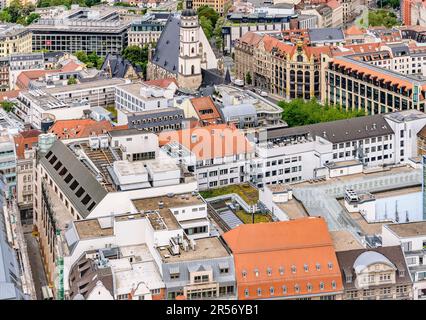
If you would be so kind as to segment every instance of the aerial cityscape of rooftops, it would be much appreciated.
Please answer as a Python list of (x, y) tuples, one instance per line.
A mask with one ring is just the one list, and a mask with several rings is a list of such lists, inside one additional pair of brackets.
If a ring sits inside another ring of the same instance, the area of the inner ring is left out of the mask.
[(0, 11), (0, 300), (426, 300), (426, 0), (105, 0), (1, 0)]

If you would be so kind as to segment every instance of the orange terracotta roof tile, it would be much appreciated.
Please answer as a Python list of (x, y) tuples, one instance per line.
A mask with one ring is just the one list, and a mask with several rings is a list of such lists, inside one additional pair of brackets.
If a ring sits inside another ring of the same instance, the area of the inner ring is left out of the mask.
[(202, 127), (196, 127), (175, 131), (164, 131), (159, 134), (159, 139), (160, 147), (172, 141), (176, 141), (194, 153), (198, 161), (199, 160), (205, 160), (248, 153), (253, 151), (253, 148), (242, 132), (233, 126), (225, 124), (219, 124), (215, 125), (210, 125)]
[(38, 143), (38, 137), (41, 133), (41, 131), (37, 130), (27, 130), (22, 132), (14, 137), (15, 147), (18, 160), (19, 159), (23, 159), (24, 157), (25, 150), (29, 149), (33, 149), (31, 148)]
[(59, 120), (55, 122), (53, 126), (49, 130), (49, 132), (54, 133), (60, 139), (67, 139), (88, 137), (92, 134), (99, 134), (107, 132), (113, 130), (113, 126), (109, 121), (105, 120), (99, 122), (92, 119), (78, 119), (76, 120)]
[(327, 6), (328, 6), (333, 9), (335, 9), (341, 6), (341, 2), (340, 4), (337, 0), (331, 0), (327, 2)]
[(60, 72), (60, 70), (31, 70), (27, 71), (24, 71), (20, 73), (17, 79), (16, 84), (20, 89), (28, 89), (30, 81), (38, 79), (44, 76), (49, 73), (53, 73)]
[(11, 90), (3, 92), (0, 92), (0, 101), (3, 101), (12, 99), (18, 97), (19, 94), (21, 90), (17, 89), (19, 90)]
[[(236, 228), (223, 234), (223, 238), (231, 249), (234, 257), (239, 299), (250, 299), (280, 297), (287, 297), (341, 292), (343, 288), (340, 270), (331, 238), (324, 218), (316, 217), (309, 217), (289, 221), (240, 225)], [(260, 288), (261, 296), (257, 295)], [(300, 291), (295, 291), (297, 285)], [(245, 294), (248, 289), (248, 296)]]
[(362, 35), (366, 33), (366, 31), (357, 27), (358, 26), (354, 25), (345, 30), (345, 34), (348, 35)]
[(212, 124), (216, 122), (221, 119), (220, 115), (217, 109), (212, 100), (209, 96), (205, 97), (201, 97), (195, 98), (190, 99), (191, 103), (193, 106), (200, 120), (201, 120), (210, 124)]
[(176, 87), (178, 84), (175, 78), (165, 78), (164, 79), (160, 79), (145, 81), (144, 83), (148, 85), (157, 86), (162, 88), (166, 88), (172, 83), (176, 84)]
[(83, 69), (82, 65), (78, 64), (75, 62), (73, 61), (71, 61), (68, 63), (59, 70), (62, 72), (68, 72), (81, 70)]
[(254, 32), (247, 32), (241, 37), (240, 37), (238, 41), (241, 43), (247, 44), (248, 45), (257, 46), (260, 41), (262, 40), (262, 36)]
[(347, 68), (349, 68), (358, 72), (362, 72), (369, 75), (373, 77), (377, 77), (379, 79), (384, 79), (384, 81), (389, 81), (394, 84), (396, 84), (400, 87), (404, 86), (408, 88), (408, 89), (412, 89), (413, 85), (410, 81), (408, 81), (404, 80), (399, 77), (393, 76), (387, 73), (386, 74), (372, 68), (364, 67), (346, 60), (336, 59), (333, 62), (338, 65)]
[(355, 53), (359, 53), (372, 52), (379, 51), (381, 46), (382, 46), (382, 43), (364, 43), (362, 44), (357, 44), (345, 45), (344, 48), (350, 49), (354, 51)]

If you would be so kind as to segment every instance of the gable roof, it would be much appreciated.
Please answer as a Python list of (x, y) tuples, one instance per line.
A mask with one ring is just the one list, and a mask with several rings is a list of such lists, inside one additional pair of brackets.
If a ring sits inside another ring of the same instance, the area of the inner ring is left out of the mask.
[(244, 154), (253, 150), (252, 146), (242, 132), (233, 126), (231, 126), (224, 124), (217, 124), (200, 127), (190, 128), (177, 131), (165, 131), (160, 133), (159, 138), (159, 142), (161, 146), (173, 141), (178, 142), (186, 148), (193, 152), (197, 159), (198, 160), (206, 160), (216, 158), (220, 158), (240, 154)]
[(238, 39), (238, 42), (253, 46), (257, 46), (262, 39), (262, 35), (259, 35), (258, 33), (250, 31), (251, 32), (248, 32), (244, 33), (244, 35)]
[(162, 32), (158, 41), (156, 45), (155, 51), (152, 58), (151, 63), (155, 64), (171, 73), (176, 74), (178, 73), (178, 63), (179, 53), (180, 37), (179, 33), (180, 27), (180, 19), (176, 16), (171, 15)]
[[(96, 179), (89, 170), (73, 153), (65, 144), (58, 140), (56, 140), (53, 145), (46, 154), (41, 156), (40, 162), (65, 195), (83, 218), (86, 218), (90, 213), (101, 201), (105, 197), (107, 193), (105, 189)], [(89, 195), (91, 199), (86, 205), (82, 201), (86, 195)], [(70, 186), (75, 180), (78, 184), (74, 191)], [(85, 191), (79, 198), (76, 193), (81, 188)], [(59, 175), (63, 168), (67, 170), (64, 175)], [(68, 183), (64, 180), (69, 176), (73, 177)], [(62, 164), (57, 170), (55, 167), (59, 162)], [(57, 160), (53, 161), (55, 156)]]
[(344, 278), (342, 279), (346, 290), (356, 288), (356, 282), (355, 280), (357, 275), (356, 271), (362, 271), (360, 266), (378, 263), (384, 263), (389, 265), (389, 263), (396, 267), (398, 271), (403, 271), (404, 275), (403, 276), (398, 272), (395, 273), (396, 284), (410, 284), (412, 283), (401, 246), (393, 246), (373, 248), (365, 249), (366, 248), (345, 251), (341, 251), (336, 253), (339, 265), (341, 269), (342, 277), (346, 277), (348, 275), (352, 275), (352, 280), (349, 284)]
[(157, 86), (163, 88), (168, 88), (173, 82), (177, 87), (178, 85), (176, 79), (172, 78), (166, 78), (162, 79), (157, 79), (146, 81), (144, 81), (145, 84), (153, 86)]
[(333, 143), (337, 143), (374, 137), (393, 134), (394, 132), (383, 116), (379, 114), (377, 115), (365, 116), (328, 122), (289, 128), (283, 128), (271, 129), (267, 131), (267, 138), (272, 139), (287, 136), (309, 133), (313, 136), (317, 136), (322, 137)]
[[(17, 158), (20, 159), (24, 158), (25, 150), (28, 149), (32, 149), (32, 147), (38, 143), (38, 137), (41, 133), (41, 131), (37, 130), (25, 130), (27, 131), (23, 131), (14, 137), (15, 147)], [(26, 147), (27, 144), (27, 149)]]
[(223, 237), (232, 250), (233, 254), (244, 253), (263, 252), (279, 250), (291, 250), (299, 248), (305, 248), (315, 246), (333, 246), (332, 240), (327, 227), (326, 221), (321, 217), (309, 217), (288, 221), (254, 224), (243, 224), (236, 228), (225, 233)]
[(309, 29), (308, 32), (309, 38), (311, 43), (322, 42), (334, 42), (339, 41), (339, 42), (344, 40), (344, 36), (343, 31), (339, 28), (317, 28), (315, 29)]
[(57, 120), (54, 124), (49, 130), (50, 133), (54, 133), (58, 139), (67, 139), (89, 137), (93, 132), (97, 135), (113, 130), (113, 126), (109, 121), (105, 120), (99, 121), (99, 122), (92, 119), (73, 119), (69, 120)]
[[(307, 295), (324, 294), (342, 291), (343, 287), (339, 268), (332, 241), (324, 218), (316, 217), (310, 217), (287, 221), (240, 225), (224, 234), (223, 238), (231, 249), (234, 256), (239, 299), (254, 299), (259, 297), (257, 291), (261, 289), (261, 298), (278, 297), (290, 297)], [(286, 287), (286, 293), (283, 292), (282, 287)], [(246, 296), (245, 290), (248, 290), (248, 296)], [(319, 287), (323, 284), (323, 290)], [(274, 288), (272, 294), (270, 288)]]
[(111, 74), (112, 78), (124, 78), (128, 70), (133, 67), (129, 60), (123, 58), (121, 55), (108, 53), (102, 65), (101, 70), (106, 71), (107, 71), (108, 67), (109, 67)]
[(212, 123), (216, 121), (221, 119), (220, 115), (210, 96), (205, 96), (207, 97), (202, 97), (194, 98), (190, 99), (191, 103), (199, 118), (199, 119), (208, 123)]

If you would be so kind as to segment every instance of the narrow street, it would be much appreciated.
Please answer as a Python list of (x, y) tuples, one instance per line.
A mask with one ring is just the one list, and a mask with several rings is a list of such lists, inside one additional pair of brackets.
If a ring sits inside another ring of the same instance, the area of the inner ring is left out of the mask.
[(47, 279), (44, 270), (38, 242), (36, 238), (30, 232), (26, 232), (24, 235), (27, 244), (28, 256), (29, 256), (32, 273), (36, 294), (38, 300), (42, 299), (42, 287), (47, 285)]

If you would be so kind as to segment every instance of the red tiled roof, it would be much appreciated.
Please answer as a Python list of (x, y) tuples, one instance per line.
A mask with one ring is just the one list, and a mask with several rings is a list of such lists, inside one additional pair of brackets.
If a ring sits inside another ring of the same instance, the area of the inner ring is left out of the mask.
[[(233, 252), (239, 299), (251, 299), (277, 297), (287, 297), (341, 292), (343, 288), (341, 275), (331, 237), (324, 218), (316, 217), (309, 217), (289, 221), (240, 225), (236, 228), (225, 233), (223, 237)], [(262, 296), (257, 296), (260, 288)], [(319, 287), (322, 282), (325, 288)], [(296, 284), (299, 288), (299, 292), (296, 291)], [(285, 285), (286, 293), (282, 292)], [(247, 288), (248, 296), (244, 293)], [(310, 284), (312, 289), (307, 289)]]
[(262, 40), (262, 36), (254, 32), (246, 32), (243, 36), (238, 39), (239, 42), (242, 43), (249, 45), (256, 46)]
[(0, 92), (0, 101), (9, 100), (18, 97), (19, 94), (21, 90), (17, 89), (19, 90), (11, 90), (3, 92)]
[(20, 159), (24, 158), (24, 154), (26, 149), (30, 149), (35, 145), (36, 145), (38, 141), (38, 137), (41, 133), (41, 131), (37, 130), (26, 130), (15, 136), (14, 139), (17, 158)]
[(49, 73), (53, 73), (61, 71), (59, 70), (31, 70), (27, 71), (24, 71), (20, 73), (17, 79), (16, 84), (20, 89), (28, 89), (30, 81), (33, 80), (39, 79), (39, 78), (44, 76)]
[(400, 87), (404, 86), (408, 88), (408, 89), (412, 89), (413, 85), (411, 82), (402, 79), (398, 77), (383, 73), (374, 69), (366, 68), (368, 67), (363, 67), (355, 63), (338, 59), (334, 59), (333, 63), (348, 69), (356, 70), (358, 72), (362, 72), (369, 75), (373, 77), (377, 77), (379, 79), (384, 79), (384, 81), (389, 81), (393, 84), (397, 84)]
[(355, 25), (352, 26), (345, 30), (345, 34), (348, 35), (362, 35), (366, 33), (366, 31), (359, 28)]
[(175, 78), (164, 78), (164, 79), (160, 79), (145, 81), (144, 83), (148, 85), (157, 86), (163, 88), (167, 88), (171, 83), (175, 83), (177, 87), (178, 84)]
[(58, 139), (69, 139), (76, 138), (89, 137), (92, 133), (99, 134), (114, 130), (113, 126), (109, 121), (105, 120), (99, 122), (92, 119), (78, 119), (76, 120), (59, 120), (55, 122), (53, 126), (49, 130), (50, 133), (55, 133)]
[(70, 61), (64, 66), (59, 70), (62, 72), (66, 72), (77, 71), (82, 69), (82, 66), (73, 61)]
[(327, 2), (327, 6), (328, 6), (333, 9), (335, 9), (341, 6), (341, 2), (340, 4), (337, 0), (331, 0)]
[(356, 44), (346, 45), (344, 46), (345, 48), (353, 50), (355, 53), (359, 53), (372, 52), (379, 51), (381, 46), (382, 46), (382, 43), (378, 42), (380, 43), (370, 43)]
[(215, 158), (219, 158), (241, 154), (244, 154), (253, 150), (251, 145), (242, 132), (233, 126), (221, 124), (197, 127), (174, 131), (164, 131), (159, 134), (159, 143), (162, 146), (172, 141), (178, 142), (195, 154), (197, 160), (206, 160)]
[[(263, 41), (264, 47), (266, 51), (271, 52), (273, 48), (275, 48), (280, 51), (287, 54), (291, 57), (294, 55), (297, 50), (297, 46), (292, 44), (285, 43), (280, 40), (268, 35), (263, 35)], [(308, 58), (310, 58), (313, 56), (318, 57), (322, 54), (326, 54), (330, 56), (333, 54), (332, 47), (329, 46), (311, 47), (305, 43), (302, 45), (302, 49), (305, 53)]]
[(202, 97), (194, 98), (190, 99), (191, 103), (193, 106), (200, 120), (201, 120), (210, 124), (212, 124), (221, 118), (219, 113), (211, 98), (208, 96), (206, 97)]

